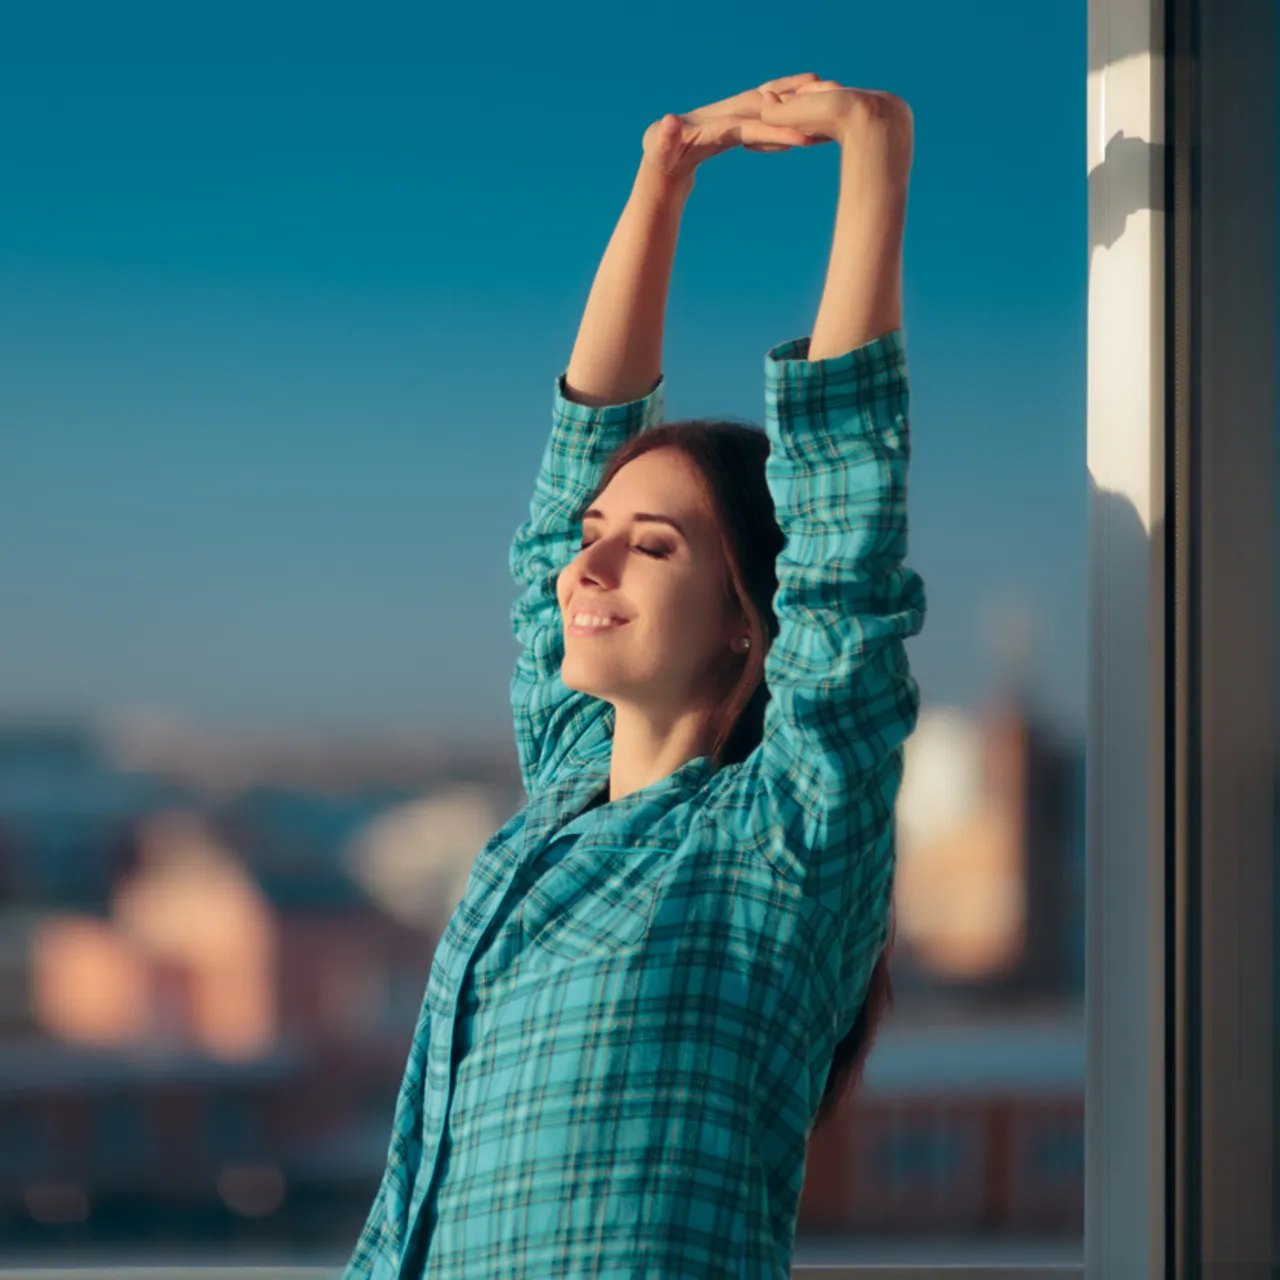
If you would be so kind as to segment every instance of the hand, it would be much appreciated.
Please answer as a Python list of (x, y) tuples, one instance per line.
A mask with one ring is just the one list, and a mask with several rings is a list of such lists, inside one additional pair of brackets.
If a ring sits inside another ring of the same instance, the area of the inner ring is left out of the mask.
[(766, 106), (789, 102), (795, 93), (810, 85), (833, 83), (820, 81), (814, 72), (773, 79), (761, 86), (682, 115), (666, 114), (648, 127), (643, 137), (643, 162), (671, 177), (691, 176), (701, 162), (736, 146), (755, 151), (781, 151), (830, 139), (813, 137), (797, 127), (762, 122), (761, 111)]
[(835, 81), (820, 81), (815, 79), (796, 86), (794, 92), (786, 97), (763, 88), (770, 99), (759, 109), (762, 123), (801, 130), (817, 140), (836, 141), (845, 149), (875, 149), (891, 174), (905, 181), (910, 171), (913, 146), (914, 123), (911, 109), (904, 100), (890, 93), (846, 87)]

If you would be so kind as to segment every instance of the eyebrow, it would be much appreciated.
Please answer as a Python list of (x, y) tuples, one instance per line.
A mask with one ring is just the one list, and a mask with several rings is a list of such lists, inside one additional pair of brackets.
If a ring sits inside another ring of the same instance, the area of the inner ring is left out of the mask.
[[(688, 542), (688, 536), (676, 521), (660, 514), (637, 512), (631, 517), (635, 522), (658, 523), (670, 526)], [(582, 519), (584, 522), (589, 519), (605, 519), (603, 514), (598, 508), (594, 507), (583, 513)]]

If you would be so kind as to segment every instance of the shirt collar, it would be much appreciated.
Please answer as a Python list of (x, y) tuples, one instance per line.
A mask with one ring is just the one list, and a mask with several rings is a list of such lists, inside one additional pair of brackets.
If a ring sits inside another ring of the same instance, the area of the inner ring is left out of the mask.
[(584, 829), (598, 821), (613, 821), (642, 806), (658, 804), (666, 808), (693, 797), (714, 772), (709, 756), (702, 755), (686, 761), (670, 774), (625, 796), (601, 804), (584, 813), (584, 808), (608, 782), (611, 754), (606, 749), (579, 761), (570, 761), (567, 774), (550, 786), (532, 806), (531, 823), (525, 827), (535, 842), (567, 828)]

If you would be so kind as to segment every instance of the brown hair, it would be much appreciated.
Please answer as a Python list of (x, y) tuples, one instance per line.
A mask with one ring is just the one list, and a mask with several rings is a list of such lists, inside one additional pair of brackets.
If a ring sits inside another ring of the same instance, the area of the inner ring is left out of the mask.
[[(693, 466), (708, 497), (719, 532), (726, 570), (725, 593), (730, 603), (743, 607), (751, 646), (726, 667), (726, 692), (713, 713), (712, 763), (715, 768), (745, 760), (762, 740), (765, 708), (770, 696), (764, 677), (765, 654), (779, 630), (772, 603), (777, 586), (776, 559), (784, 544), (765, 472), (770, 443), (762, 430), (742, 423), (718, 419), (700, 419), (657, 425), (633, 436), (611, 454), (597, 492), (597, 497), (621, 468), (643, 453), (662, 447), (676, 448)], [(859, 1082), (879, 1024), (893, 1001), (889, 961), (894, 935), (892, 908), (888, 938), (874, 967), (865, 999), (849, 1032), (837, 1043), (814, 1124), (822, 1123), (839, 1102)]]

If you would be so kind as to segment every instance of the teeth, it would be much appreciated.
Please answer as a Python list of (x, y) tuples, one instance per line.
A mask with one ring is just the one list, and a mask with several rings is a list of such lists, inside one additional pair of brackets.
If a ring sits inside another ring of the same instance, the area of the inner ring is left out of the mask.
[(573, 625), (586, 626), (606, 626), (616, 624), (622, 620), (598, 615), (581, 613), (573, 616)]

